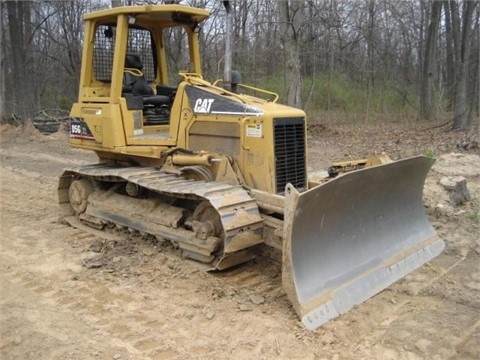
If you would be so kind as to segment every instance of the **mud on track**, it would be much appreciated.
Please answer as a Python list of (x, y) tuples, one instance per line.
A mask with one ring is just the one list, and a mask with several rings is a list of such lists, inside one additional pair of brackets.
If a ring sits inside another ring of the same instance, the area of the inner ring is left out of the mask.
[[(303, 330), (281, 287), (280, 254), (268, 248), (261, 248), (257, 260), (234, 270), (215, 275), (203, 272), (196, 263), (180, 259), (170, 247), (139, 237), (134, 233), (119, 232), (107, 237), (72, 228), (60, 219), (56, 198), (57, 178), (66, 164), (81, 164), (95, 162), (95, 156), (87, 152), (69, 149), (65, 133), (42, 136), (31, 129), (3, 128), (0, 134), (0, 359), (11, 359), (323, 359), (479, 359), (480, 355), (480, 222), (473, 214), (480, 201), (480, 174), (471, 171), (480, 165), (480, 158), (475, 154), (442, 157), (441, 164), (430, 173), (425, 193), (425, 201), (435, 227), (447, 244), (445, 252), (433, 261), (355, 309), (314, 332)], [(453, 167), (459, 175), (466, 175), (472, 201), (459, 207), (451, 207), (438, 182)], [(330, 136), (328, 150), (317, 150), (326, 144), (320, 137), (311, 140), (311, 163), (336, 160), (343, 150), (331, 144), (348, 142), (341, 132)], [(315, 158), (321, 151), (322, 159)]]

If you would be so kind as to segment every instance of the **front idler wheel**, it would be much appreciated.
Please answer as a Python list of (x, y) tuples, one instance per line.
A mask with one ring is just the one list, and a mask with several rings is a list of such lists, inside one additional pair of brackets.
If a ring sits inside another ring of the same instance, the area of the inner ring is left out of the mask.
[(85, 179), (77, 179), (79, 180), (74, 180), (71, 184), (69, 188), (69, 196), (70, 204), (77, 215), (84, 213), (87, 207), (88, 199), (89, 195), (94, 191), (94, 186), (89, 180)]

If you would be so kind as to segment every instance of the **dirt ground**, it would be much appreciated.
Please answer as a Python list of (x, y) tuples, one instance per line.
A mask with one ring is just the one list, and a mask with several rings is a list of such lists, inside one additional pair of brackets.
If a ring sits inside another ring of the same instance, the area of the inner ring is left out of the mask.
[[(1, 126), (0, 172), (0, 359), (346, 359), (480, 359), (480, 155), (471, 135), (447, 132), (442, 128), (420, 131), (422, 127), (388, 124), (375, 126), (338, 126), (312, 125), (309, 130), (311, 168), (318, 169), (333, 161), (385, 152), (396, 158), (422, 153), (437, 156), (437, 161), (427, 180), (424, 202), (432, 223), (446, 243), (446, 249), (440, 256), (363, 304), (313, 332), (303, 329), (281, 287), (280, 254), (267, 248), (262, 248), (256, 260), (233, 270), (218, 274), (205, 273), (193, 262), (182, 260), (169, 249), (131, 233), (129, 237), (97, 235), (73, 228), (60, 219), (56, 196), (57, 179), (66, 165), (96, 162), (93, 153), (68, 148), (66, 132), (60, 132), (47, 136), (39, 134), (30, 126), (23, 128)], [(465, 177), (470, 196), (464, 203), (455, 205), (444, 185), (457, 176)]]

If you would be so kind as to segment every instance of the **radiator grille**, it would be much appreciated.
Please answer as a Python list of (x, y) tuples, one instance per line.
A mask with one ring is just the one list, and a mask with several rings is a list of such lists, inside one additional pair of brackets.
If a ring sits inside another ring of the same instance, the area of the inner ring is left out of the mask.
[(304, 118), (276, 118), (274, 122), (275, 165), (276, 187), (277, 194), (283, 194), (287, 183), (291, 183), (296, 188), (300, 191), (305, 190), (306, 186), (306, 165), (305, 142), (305, 125)]

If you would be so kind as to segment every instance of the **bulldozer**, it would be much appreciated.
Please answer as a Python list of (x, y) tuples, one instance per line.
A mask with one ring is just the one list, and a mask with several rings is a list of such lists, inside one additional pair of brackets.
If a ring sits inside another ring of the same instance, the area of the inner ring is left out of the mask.
[(282, 250), (282, 285), (295, 311), (306, 328), (313, 330), (370, 298), (439, 254), (445, 246), (429, 222), (422, 203), (423, 184), (433, 160), (422, 156), (393, 161), (383, 157), (332, 166), (330, 175), (320, 176), (307, 172), (306, 114), (302, 110), (279, 104), (278, 94), (241, 83), (239, 74), (232, 71), (228, 80), (206, 81), (202, 74), (199, 32), (209, 15), (208, 10), (175, 4), (124, 6), (84, 14), (84, 37), (78, 101), (72, 105), (69, 122), (69, 142), (72, 147), (94, 151), (98, 157), (98, 164), (67, 167), (59, 179), (58, 196), (62, 215), (73, 225), (86, 225), (100, 230), (113, 226), (131, 229), (170, 243), (186, 258), (205, 264), (208, 270), (219, 271), (245, 264), (254, 258), (261, 243)]

